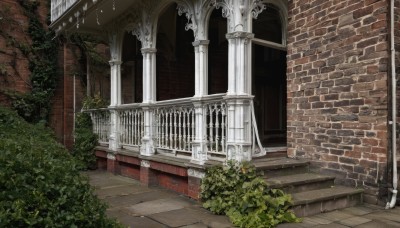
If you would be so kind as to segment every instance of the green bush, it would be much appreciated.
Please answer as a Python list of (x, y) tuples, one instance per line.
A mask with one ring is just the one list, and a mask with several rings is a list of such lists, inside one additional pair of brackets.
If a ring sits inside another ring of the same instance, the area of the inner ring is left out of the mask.
[(97, 136), (93, 133), (92, 128), (92, 123), (90, 115), (87, 113), (80, 113), (76, 116), (75, 125), (75, 130), (74, 134), (75, 138), (74, 147), (72, 153), (75, 158), (79, 163), (79, 169), (83, 170), (88, 169), (92, 169), (96, 167), (96, 158), (94, 154), (94, 149), (97, 144)]
[(226, 166), (215, 166), (206, 170), (206, 175), (202, 182), (201, 189), (202, 189), (200, 197), (204, 202), (203, 206), (212, 212), (218, 214), (227, 214), (234, 225), (241, 227), (273, 227), (280, 223), (287, 222), (298, 222), (299, 220), (289, 209), (291, 202), (291, 197), (280, 190), (268, 188), (262, 177), (256, 173), (255, 167), (248, 162), (242, 163), (237, 163), (230, 160)]
[(87, 178), (81, 176), (77, 168), (77, 163), (64, 147), (56, 142), (52, 134), (42, 125), (32, 125), (27, 123), (15, 113), (0, 106), (0, 227), (118, 227), (119, 225), (113, 220), (108, 219), (105, 214), (106, 206), (94, 195), (93, 190), (88, 183)]
[(83, 109), (87, 110), (88, 109), (92, 109), (105, 108), (108, 106), (106, 101), (101, 97), (100, 93), (98, 93), (93, 96), (93, 97), (88, 96), (83, 99)]

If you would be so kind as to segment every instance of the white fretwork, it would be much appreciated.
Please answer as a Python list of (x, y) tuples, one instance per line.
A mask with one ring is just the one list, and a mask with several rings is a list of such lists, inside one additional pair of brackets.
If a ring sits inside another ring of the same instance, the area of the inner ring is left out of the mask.
[(137, 105), (133, 107), (129, 107), (126, 109), (118, 109), (120, 124), (120, 144), (130, 146), (141, 146), (144, 129), (144, 117), (143, 110)]
[[(138, 0), (131, 4), (126, 4), (130, 7), (119, 13), (118, 1), (105, 0), (101, 1), (89, 0), (76, 1), (72, 0), (52, 0), (52, 19), (56, 26), (57, 31), (68, 30), (75, 22), (77, 28), (87, 18), (96, 18), (94, 14), (103, 1), (113, 4), (108, 22), (102, 18), (106, 24), (97, 25), (92, 21), (92, 31), (107, 31), (111, 55), (110, 63), (111, 99), (109, 109), (90, 111), (94, 126), (94, 131), (99, 134), (99, 142), (109, 143), (109, 148), (114, 151), (126, 145), (140, 147), (140, 155), (152, 156), (157, 149), (175, 151), (182, 151), (186, 154), (191, 153), (191, 162), (202, 164), (213, 155), (236, 160), (250, 160), (253, 143), (251, 109), (252, 100), (251, 75), (251, 47), (254, 36), (252, 32), (252, 21), (269, 5), (274, 4), (283, 12), (287, 4), (278, 0)], [(195, 57), (195, 89), (193, 97), (160, 102), (156, 102), (156, 58), (157, 24), (162, 11), (173, 2), (177, 3), (177, 14), (186, 16), (188, 22), (184, 29), (193, 31), (193, 45)], [(209, 46), (208, 27), (210, 16), (214, 9), (222, 9), (222, 16), (227, 19), (228, 61), (228, 89), (226, 94), (208, 95), (208, 50)], [(121, 105), (121, 58), (123, 39), (125, 31), (131, 32), (140, 41), (143, 58), (143, 100), (142, 104)], [(283, 40), (279, 47), (285, 48), (285, 35)], [(87, 23), (78, 30), (90, 25)], [(257, 40), (269, 45), (276, 45)], [(283, 17), (287, 22), (287, 17)]]
[(234, 0), (212, 0), (212, 3), (217, 9), (222, 8), (222, 16), (228, 19), (228, 33), (237, 32), (252, 32), (252, 18), (256, 19), (261, 12), (266, 8), (264, 3), (260, 0), (240, 0), (242, 1)]
[(107, 144), (109, 143), (110, 125), (110, 113), (108, 109), (100, 109), (96, 110), (90, 110), (84, 111), (90, 114), (93, 126), (93, 132), (98, 136), (98, 140), (100, 144)]

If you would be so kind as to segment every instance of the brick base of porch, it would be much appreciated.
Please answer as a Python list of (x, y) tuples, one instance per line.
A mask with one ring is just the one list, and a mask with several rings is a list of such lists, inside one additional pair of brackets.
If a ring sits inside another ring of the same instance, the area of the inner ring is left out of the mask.
[[(128, 177), (139, 181), (146, 186), (159, 186), (179, 193), (199, 201), (199, 197), (201, 181), (200, 177), (191, 176), (189, 173), (204, 173), (204, 167), (192, 164), (186, 159), (179, 158), (161, 155), (145, 156), (140, 155), (139, 152), (129, 150), (111, 151), (105, 147), (97, 147), (95, 153), (97, 160), (97, 168), (105, 170), (114, 174)], [(189, 172), (189, 170), (195, 170), (198, 172)], [(113, 156), (106, 156), (111, 154)]]

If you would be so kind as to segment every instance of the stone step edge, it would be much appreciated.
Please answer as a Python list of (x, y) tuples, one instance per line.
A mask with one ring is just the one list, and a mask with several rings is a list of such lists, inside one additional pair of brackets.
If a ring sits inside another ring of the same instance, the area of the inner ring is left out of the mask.
[(309, 161), (305, 160), (297, 160), (293, 159), (293, 161), (289, 162), (281, 163), (277, 163), (275, 164), (267, 161), (263, 161), (255, 162), (253, 164), (256, 168), (258, 170), (272, 170), (288, 168), (292, 168), (296, 167), (307, 166), (309, 165)]
[[(306, 173), (302, 174), (298, 174), (283, 176), (270, 178), (266, 177), (264, 178), (268, 186), (272, 188), (282, 188), (288, 186), (296, 186), (319, 182), (330, 181), (336, 179), (334, 178), (336, 177), (317, 174), (309, 173)], [(281, 183), (275, 183), (272, 181), (282, 179), (288, 179), (288, 177), (296, 177), (296, 176), (300, 178), (294, 178), (294, 180), (292, 181), (288, 181)], [(307, 178), (302, 178), (303, 176), (308, 174), (311, 177)]]
[[(362, 194), (365, 191), (361, 189), (356, 189), (348, 187), (339, 186), (335, 186), (335, 187), (323, 189), (308, 191), (307, 192), (295, 193), (291, 194), (292, 196), (293, 202), (293, 206), (303, 205), (310, 204), (315, 202), (319, 202), (338, 199), (352, 195)], [(301, 197), (305, 195), (305, 194), (309, 194), (314, 196), (313, 198), (307, 199), (303, 199), (306, 197)], [(323, 196), (318, 196), (322, 193)], [(334, 189), (336, 190), (331, 190)]]

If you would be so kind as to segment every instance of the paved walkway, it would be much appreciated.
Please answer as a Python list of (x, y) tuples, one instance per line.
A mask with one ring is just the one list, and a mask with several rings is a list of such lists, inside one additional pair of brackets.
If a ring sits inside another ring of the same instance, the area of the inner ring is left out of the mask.
[[(226, 216), (220, 216), (214, 215), (202, 208), (199, 203), (186, 197), (167, 190), (155, 187), (150, 188), (141, 186), (139, 182), (128, 178), (113, 175), (104, 171), (91, 171), (86, 173), (90, 178), (91, 185), (95, 187), (97, 196), (109, 204), (108, 215), (115, 218), (122, 223), (130, 227), (141, 228), (177, 227), (194, 228), (204, 228), (208, 227), (217, 228), (233, 227)], [(280, 224), (278, 228), (306, 227), (341, 228), (354, 227), (377, 228), (383, 228), (400, 227), (400, 208), (388, 210), (372, 205), (363, 205), (304, 218), (302, 223), (292, 224)]]

